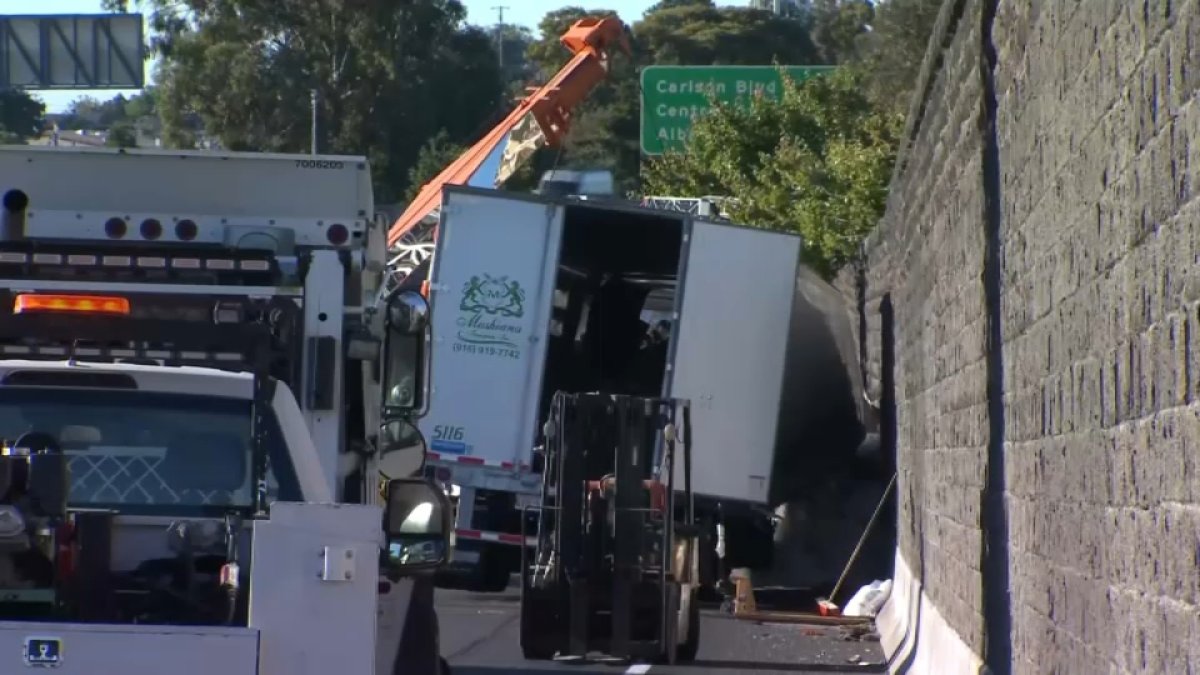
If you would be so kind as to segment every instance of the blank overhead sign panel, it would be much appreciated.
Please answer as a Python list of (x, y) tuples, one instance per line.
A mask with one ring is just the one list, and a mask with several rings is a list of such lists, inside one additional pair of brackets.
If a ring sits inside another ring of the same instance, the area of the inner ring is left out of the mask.
[(86, 15), (0, 15), (0, 88), (41, 89), (139, 89), (144, 87), (144, 64), (143, 17), (139, 14), (95, 14)]

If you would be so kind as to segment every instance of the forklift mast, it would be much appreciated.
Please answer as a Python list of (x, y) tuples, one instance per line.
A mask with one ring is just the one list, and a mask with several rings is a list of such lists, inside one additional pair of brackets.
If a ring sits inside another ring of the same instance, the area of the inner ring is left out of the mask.
[(677, 657), (694, 658), (695, 647), (680, 646), (699, 637), (688, 618), (696, 614), (697, 540), (691, 487), (690, 405), (682, 400), (599, 394), (555, 393), (547, 430), (546, 465), (533, 560), (526, 554), (522, 561), (522, 646), (529, 658), (581, 657), (598, 652), (617, 658), (675, 661)]

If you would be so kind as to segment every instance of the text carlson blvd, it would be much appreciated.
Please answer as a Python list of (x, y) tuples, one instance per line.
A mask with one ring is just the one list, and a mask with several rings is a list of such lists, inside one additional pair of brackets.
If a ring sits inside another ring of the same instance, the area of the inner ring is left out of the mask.
[(711, 110), (713, 101), (742, 105), (748, 104), (753, 96), (777, 97), (782, 93), (784, 74), (796, 83), (833, 70), (833, 66), (786, 66), (779, 68), (772, 66), (649, 66), (642, 70), (641, 105), (641, 147), (644, 154), (653, 155), (685, 149), (693, 120)]

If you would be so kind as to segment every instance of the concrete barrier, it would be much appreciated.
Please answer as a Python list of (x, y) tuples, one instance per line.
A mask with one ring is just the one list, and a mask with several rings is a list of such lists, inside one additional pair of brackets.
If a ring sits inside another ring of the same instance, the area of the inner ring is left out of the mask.
[(896, 675), (974, 675), (981, 672), (983, 661), (949, 625), (923, 591), (921, 581), (914, 576), (898, 550), (895, 557), (895, 570), (891, 594), (877, 617), (877, 625), (884, 650), (888, 657), (889, 673)]

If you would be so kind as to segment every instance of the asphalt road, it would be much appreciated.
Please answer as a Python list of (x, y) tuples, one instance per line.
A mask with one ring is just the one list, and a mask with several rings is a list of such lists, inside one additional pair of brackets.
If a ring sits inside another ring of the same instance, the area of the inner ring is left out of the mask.
[(482, 594), (438, 588), (437, 593), (442, 651), (455, 675), (505, 675), (532, 672), (558, 672), (579, 675), (614, 675), (628, 674), (730, 675), (744, 673), (755, 675), (851, 672), (871, 673), (884, 672), (884, 657), (878, 642), (847, 640), (841, 629), (834, 627), (810, 627), (782, 624), (758, 624), (734, 619), (715, 610), (705, 610), (701, 629), (702, 643), (697, 660), (692, 664), (673, 666), (597, 662), (583, 663), (525, 661), (519, 646), (519, 593), (514, 587), (502, 594)]

